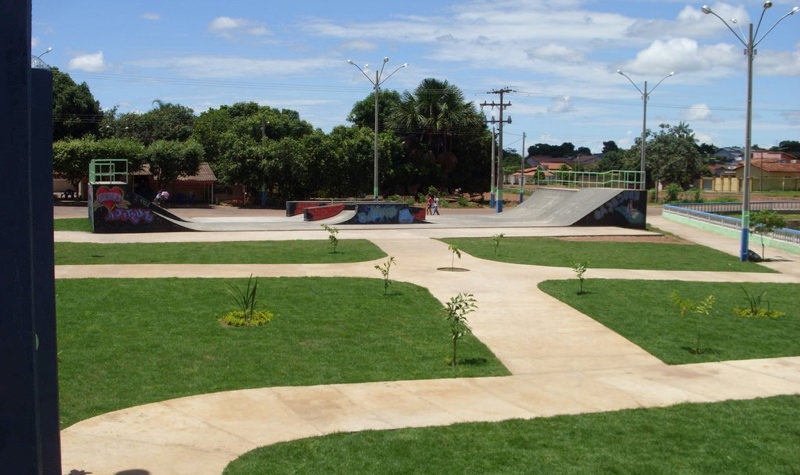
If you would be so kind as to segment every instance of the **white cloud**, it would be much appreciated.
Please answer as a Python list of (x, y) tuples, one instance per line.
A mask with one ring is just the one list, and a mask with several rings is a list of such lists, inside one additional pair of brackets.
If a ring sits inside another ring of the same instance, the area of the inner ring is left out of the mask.
[(140, 15), (140, 18), (143, 19), (151, 21), (157, 21), (161, 20), (161, 15), (157, 13), (147, 12)]
[(579, 62), (583, 62), (585, 59), (583, 55), (579, 50), (557, 43), (549, 43), (533, 48), (529, 48), (527, 51), (528, 56), (532, 59), (554, 60), (558, 61)]
[(548, 108), (548, 112), (553, 113), (566, 113), (572, 111), (574, 107), (570, 96), (559, 96), (552, 98), (550, 106)]
[(104, 52), (100, 51), (96, 53), (85, 54), (74, 57), (68, 63), (68, 69), (80, 70), (88, 72), (100, 72), (107, 68), (104, 62), (103, 53)]
[(344, 61), (334, 58), (282, 59), (266, 59), (262, 60), (249, 58), (213, 56), (186, 56), (183, 57), (157, 58), (130, 62), (129, 64), (142, 67), (168, 70), (168, 74), (173, 74), (183, 77), (202, 79), (258, 78), (271, 77), (285, 78), (291, 76), (325, 73), (343, 67)]
[(234, 39), (240, 36), (263, 36), (272, 34), (262, 23), (251, 20), (240, 18), (233, 18), (225, 16), (215, 18), (211, 21), (208, 28), (210, 32), (218, 36), (228, 39)]
[(696, 121), (702, 121), (713, 120), (712, 112), (708, 105), (703, 103), (704, 104), (697, 104), (690, 106), (684, 115), (684, 119), (689, 122)]
[(353, 40), (342, 44), (339, 49), (349, 51), (372, 51), (377, 49), (377, 45), (373, 42), (368, 41), (364, 40)]

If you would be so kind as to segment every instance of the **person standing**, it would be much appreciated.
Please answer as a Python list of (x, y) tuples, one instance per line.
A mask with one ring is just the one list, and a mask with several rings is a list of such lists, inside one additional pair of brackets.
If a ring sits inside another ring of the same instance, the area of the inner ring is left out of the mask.
[(430, 215), (433, 214), (432, 211), (433, 199), (430, 193), (427, 196), (427, 200), (426, 204), (427, 206), (426, 210), (426, 214)]
[(431, 214), (439, 215), (440, 214), (438, 209), (439, 207), (439, 199), (438, 195), (433, 198), (433, 209)]

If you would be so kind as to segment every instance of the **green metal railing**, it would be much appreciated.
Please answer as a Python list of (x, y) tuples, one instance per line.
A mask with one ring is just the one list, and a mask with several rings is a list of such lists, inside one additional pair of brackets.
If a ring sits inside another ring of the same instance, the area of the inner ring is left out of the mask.
[(89, 181), (92, 184), (126, 184), (128, 175), (128, 161), (125, 159), (95, 159), (90, 162)]
[(615, 170), (604, 172), (594, 172), (554, 170), (548, 173), (542, 172), (537, 172), (531, 184), (535, 184), (541, 186), (558, 186), (572, 188), (609, 188), (632, 189), (642, 189), (642, 174), (640, 171), (622, 170)]

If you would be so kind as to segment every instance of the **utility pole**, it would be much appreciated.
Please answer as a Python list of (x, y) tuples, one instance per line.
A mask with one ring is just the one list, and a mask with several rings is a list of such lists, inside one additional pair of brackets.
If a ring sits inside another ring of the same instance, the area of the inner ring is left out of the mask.
[(527, 133), (523, 132), (522, 139), (521, 167), (521, 175), (520, 188), (519, 203), (521, 204), (524, 200), (524, 193), (525, 177), (524, 173), (525, 167), (525, 158), (526, 154), (525, 145), (526, 134)]
[(489, 91), (488, 94), (499, 94), (500, 98), (500, 102), (482, 103), (480, 107), (488, 106), (492, 108), (498, 107), (499, 111), (499, 120), (491, 119), (488, 123), (499, 123), (499, 131), (497, 167), (497, 175), (496, 179), (497, 185), (497, 213), (502, 212), (503, 173), (502, 161), (503, 153), (503, 124), (512, 122), (510, 117), (506, 120), (503, 119), (503, 114), (504, 108), (511, 106), (511, 102), (503, 103), (503, 94), (515, 92), (509, 88)]
[(495, 193), (496, 189), (495, 170), (496, 144), (496, 133), (494, 125), (492, 127), (492, 142), (491, 146), (490, 169), (490, 207), (495, 207)]

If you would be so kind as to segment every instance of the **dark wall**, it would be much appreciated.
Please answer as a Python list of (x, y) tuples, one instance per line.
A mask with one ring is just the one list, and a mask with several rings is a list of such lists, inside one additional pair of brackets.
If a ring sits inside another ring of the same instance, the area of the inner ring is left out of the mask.
[(3, 270), (0, 274), (0, 472), (12, 474), (61, 474), (58, 424), (54, 301), (52, 221), (52, 127), (50, 103), (52, 95), (50, 70), (32, 72), (30, 52), (31, 1), (0, 1), (0, 112), (0, 163), (4, 176), (4, 202), (0, 209), (0, 264)]
[(577, 226), (614, 226), (627, 228), (646, 229), (646, 223), (647, 195), (646, 191), (634, 190), (625, 190), (620, 193), (575, 224)]

